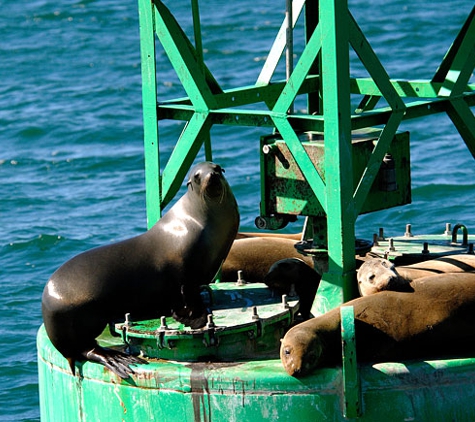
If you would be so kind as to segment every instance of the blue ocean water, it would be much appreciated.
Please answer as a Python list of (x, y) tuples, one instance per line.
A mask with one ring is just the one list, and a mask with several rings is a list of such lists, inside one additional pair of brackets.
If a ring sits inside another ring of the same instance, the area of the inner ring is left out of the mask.
[[(136, 0), (68, 1), (32, 0), (28, 2), (0, 0), (3, 12), (0, 16), (0, 260), (0, 334), (2, 349), (0, 357), (0, 421), (33, 421), (39, 418), (35, 336), (41, 321), (40, 303), (43, 286), (52, 272), (68, 258), (86, 249), (132, 236), (145, 230), (146, 225), (138, 13)], [(475, 163), (447, 116), (440, 115), (405, 123), (400, 128), (411, 132), (413, 204), (359, 217), (356, 234), (368, 238), (381, 226), (394, 235), (401, 235), (407, 222), (419, 233), (441, 233), (446, 222), (463, 222), (473, 231), (475, 220), (473, 215)], [(376, 0), (370, 3), (359, 0), (349, 0), (351, 10), (392, 78), (422, 79), (431, 77), (473, 5), (469, 0), (444, 1), (440, 0)], [(209, 0), (200, 6), (206, 63), (225, 89), (254, 83), (284, 15), (284, 2), (243, 0), (237, 3), (220, 0)], [(259, 168), (258, 141), (265, 129), (215, 127), (212, 132), (215, 160), (223, 164), (240, 206), (243, 230), (252, 230), (259, 203)], [(172, 98), (182, 94), (176, 77), (159, 48), (158, 78), (160, 99)], [(166, 160), (182, 128), (181, 124), (173, 122), (161, 125), (162, 160)], [(167, 1), (187, 33), (191, 33), (190, 3)], [(361, 77), (365, 70), (352, 55), (352, 75)], [(278, 78), (284, 77), (284, 69), (280, 66)]]

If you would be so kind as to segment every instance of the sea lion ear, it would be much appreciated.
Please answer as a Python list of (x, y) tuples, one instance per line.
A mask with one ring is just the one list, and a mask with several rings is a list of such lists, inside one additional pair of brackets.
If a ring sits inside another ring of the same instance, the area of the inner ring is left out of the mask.
[(193, 189), (193, 187), (191, 179), (189, 179), (186, 184), (187, 188), (189, 186), (191, 186), (192, 191)]

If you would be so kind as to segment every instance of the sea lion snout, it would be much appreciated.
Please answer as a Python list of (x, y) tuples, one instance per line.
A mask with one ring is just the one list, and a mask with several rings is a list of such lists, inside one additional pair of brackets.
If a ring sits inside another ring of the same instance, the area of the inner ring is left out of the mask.
[(282, 363), (286, 372), (290, 375), (296, 377), (304, 376), (313, 370), (319, 363), (322, 351), (321, 344), (316, 333), (313, 333), (305, 328), (305, 322), (290, 329), (281, 341), (280, 355)]
[(301, 375), (302, 369), (302, 361), (298, 355), (298, 353), (295, 353), (294, 349), (291, 344), (286, 344), (282, 343), (280, 353), (281, 360), (283, 364), (284, 368), (289, 375), (293, 376), (297, 376)]
[(189, 184), (193, 190), (196, 186), (198, 192), (210, 199), (218, 198), (222, 198), (224, 192), (225, 192), (227, 183), (224, 178), (224, 170), (221, 166), (214, 163), (206, 162), (196, 167), (194, 172), (190, 177)]

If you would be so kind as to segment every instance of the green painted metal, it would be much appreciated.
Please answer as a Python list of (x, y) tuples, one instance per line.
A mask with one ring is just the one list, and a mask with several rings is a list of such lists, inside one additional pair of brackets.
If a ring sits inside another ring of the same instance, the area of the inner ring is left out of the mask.
[(342, 370), (344, 403), (343, 414), (346, 418), (355, 418), (362, 415), (362, 409), (361, 388), (359, 376), (359, 369), (357, 364), (356, 343), (356, 338), (354, 318), (354, 310), (352, 306), (342, 306), (340, 310), (341, 318), (342, 348)]
[[(326, 214), (320, 203), (314, 195), (308, 181), (300, 170), (293, 155), (282, 138), (281, 134), (261, 136), (261, 150), (265, 151), (261, 156), (261, 215), (281, 214), (325, 217)], [(394, 167), (394, 187), (388, 186), (385, 180), (386, 170), (385, 166), (376, 166), (376, 174), (365, 201), (358, 214), (366, 213), (411, 203), (411, 192), (409, 133), (404, 131), (396, 134), (391, 146), (386, 150), (391, 156)], [(352, 133), (353, 188), (356, 189), (358, 183), (374, 150), (374, 145), (379, 142), (381, 130), (371, 129)], [(326, 181), (325, 151), (322, 133), (306, 133), (299, 134), (299, 141), (322, 179)]]
[[(470, 109), (475, 103), (475, 84), (468, 83), (475, 66), (475, 6), (431, 81), (405, 81), (390, 79), (349, 10), (346, 0), (294, 0), (288, 17), (293, 27), (305, 8), (306, 45), (285, 81), (274, 81), (273, 76), (286, 46), (291, 48), (285, 19), (255, 85), (222, 90), (203, 60), (198, 0), (191, 0), (194, 28), (194, 46), (162, 0), (138, 0), (141, 42), (147, 218), (149, 228), (158, 220), (163, 209), (174, 197), (200, 149), (204, 146), (206, 158), (212, 159), (210, 131), (214, 124), (261, 127), (278, 130), (281, 139), (265, 145), (285, 153), (293, 175), (300, 174), (305, 185), (305, 198), (290, 197), (274, 208), (263, 183), (263, 218), (280, 217), (274, 227), (287, 222), (293, 213), (303, 213), (298, 198), (313, 203), (305, 231), (307, 238), (313, 238), (317, 265), (324, 273), (313, 309), (318, 313), (334, 308), (353, 296), (356, 242), (354, 228), (357, 216), (374, 206), (372, 192), (384, 166), (385, 153), (397, 149), (398, 127), (401, 121), (443, 112), (448, 114), (475, 158), (475, 117)], [(356, 419), (364, 421), (397, 420), (475, 420), (475, 406), (465, 398), (475, 396), (475, 359), (405, 362), (357, 365), (353, 309), (342, 307), (342, 367), (318, 369), (305, 379), (295, 379), (285, 373), (278, 357), (278, 340), (290, 320), (289, 311), (270, 317), (280, 328), (264, 323), (261, 317), (228, 328), (229, 340), (226, 351), (216, 349), (216, 340), (224, 343), (228, 340), (214, 320), (200, 333), (189, 332), (169, 319), (118, 325), (123, 338), (111, 337), (105, 333), (99, 338), (102, 345), (123, 348), (124, 343), (151, 356), (149, 364), (139, 366), (131, 379), (122, 380), (100, 365), (89, 362), (77, 364), (77, 375), (73, 376), (65, 359), (53, 348), (42, 326), (38, 334), (38, 360), (42, 421), (131, 420), (204, 421), (267, 420), (341, 420)], [(460, 245), (448, 234), (437, 236), (407, 236), (388, 239), (379, 238), (374, 248), (394, 260), (467, 251), (467, 241)], [(158, 38), (186, 93), (186, 97), (162, 101), (157, 96), (155, 44)], [(187, 122), (166, 165), (160, 168), (159, 122), (165, 119)], [(218, 362), (244, 342), (242, 334), (258, 341), (263, 332), (264, 352), (257, 356), (231, 356), (232, 362)], [(356, 131), (380, 126), (372, 151), (361, 155), (353, 141)], [(371, 78), (349, 78), (349, 47), (354, 49)], [(307, 113), (295, 113), (291, 106), (300, 95), (307, 95)], [(302, 133), (323, 133), (323, 145), (302, 142)], [(351, 94), (363, 98), (355, 111), (350, 109)], [(312, 158), (314, 148), (324, 148), (318, 159)], [(205, 356), (212, 347), (206, 363), (192, 361)], [(182, 340), (183, 354), (177, 353), (176, 342)], [(268, 166), (268, 158), (261, 156), (262, 167)], [(381, 98), (386, 100), (387, 106), (377, 107)], [(419, 250), (428, 242), (430, 252)], [(406, 198), (387, 205), (399, 205)], [(410, 196), (410, 189), (406, 188), (403, 193)], [(396, 172), (404, 167), (398, 162)]]
[(280, 297), (269, 290), (265, 284), (257, 283), (250, 284), (234, 283), (213, 283), (206, 291), (208, 305), (211, 311), (207, 325), (202, 329), (192, 329), (177, 322), (171, 317), (152, 320), (133, 322), (133, 315), (124, 323), (116, 324), (116, 332), (122, 335), (124, 342), (132, 353), (148, 357), (179, 361), (236, 361), (246, 359), (258, 360), (266, 357), (279, 356), (280, 340), (295, 320), (294, 316), (298, 310), (298, 297)]
[[(77, 376), (72, 376), (67, 362), (51, 344), (42, 326), (38, 334), (38, 362), (40, 389), (41, 422), (131, 421), (203, 422), (214, 421), (295, 421), (296, 417), (303, 421), (348, 421), (344, 415), (343, 376), (341, 367), (319, 369), (306, 378), (298, 379), (286, 374), (279, 359), (229, 362), (182, 362), (151, 360), (149, 364), (135, 367), (135, 374), (129, 380), (122, 380), (100, 365), (88, 362), (77, 366)], [(376, 422), (383, 420), (444, 422), (448, 420), (465, 421), (475, 420), (475, 406), (461, 397), (475, 397), (475, 359), (455, 359), (453, 360), (371, 364), (359, 365), (363, 415), (357, 420)], [(121, 346), (121, 339), (103, 334), (100, 344)]]
[(144, 131), (144, 151), (145, 161), (146, 195), (147, 225), (148, 229), (153, 226), (160, 217), (161, 190), (160, 175), (159, 146), (157, 118), (157, 91), (156, 72), (155, 49), (155, 27), (153, 17), (153, 6), (151, 2), (146, 0), (140, 0), (139, 5), (140, 35), (141, 58), (142, 80), (142, 100)]
[[(187, 93), (187, 97), (157, 103), (158, 119), (176, 119), (188, 122), (169, 161), (162, 171), (160, 210), (172, 199), (213, 124), (271, 127), (279, 132), (311, 188), (312, 194), (330, 218), (326, 219), (329, 261), (329, 270), (323, 277), (321, 292), (334, 307), (352, 296), (350, 284), (354, 277), (354, 225), (357, 216), (365, 206), (366, 199), (386, 153), (402, 120), (442, 112), (448, 113), (471, 151), (475, 151), (475, 119), (469, 107), (475, 104), (475, 86), (467, 84), (474, 67), (474, 10), (470, 16), (431, 81), (402, 81), (390, 79), (349, 10), (345, 0), (293, 1), (292, 14), (293, 26), (305, 7), (307, 42), (287, 81), (273, 81), (272, 77), (286, 46), (286, 21), (284, 20), (264, 66), (254, 86), (242, 87), (223, 91), (203, 62), (201, 52), (201, 34), (195, 22), (195, 48), (162, 1), (155, 0), (153, 4), (156, 33)], [(351, 131), (376, 126), (383, 126), (378, 141), (357, 184), (349, 177), (347, 170), (352, 168)], [(303, 131), (323, 132), (325, 139), (325, 182), (301, 144), (298, 134)], [(349, 47), (353, 47), (371, 78), (349, 78)], [(289, 114), (292, 105), (298, 95), (307, 95), (312, 108), (308, 113)], [(364, 95), (358, 110), (352, 113), (350, 109), (350, 98), (352, 94)], [(383, 97), (389, 106), (377, 108), (378, 100)], [(197, 3), (192, 3), (197, 21)], [(307, 9), (319, 12), (310, 14)]]
[(468, 234), (468, 231), (464, 225), (456, 224), (451, 230), (451, 224), (447, 223), (444, 233), (437, 235), (422, 235), (414, 234), (411, 226), (406, 227), (406, 232), (400, 236), (387, 236), (382, 228), (379, 229), (379, 233), (374, 233), (374, 244), (371, 251), (381, 256), (385, 256), (397, 265), (419, 262), (430, 259), (434, 259), (443, 256), (455, 254), (474, 254), (473, 245), (475, 242), (475, 236)]

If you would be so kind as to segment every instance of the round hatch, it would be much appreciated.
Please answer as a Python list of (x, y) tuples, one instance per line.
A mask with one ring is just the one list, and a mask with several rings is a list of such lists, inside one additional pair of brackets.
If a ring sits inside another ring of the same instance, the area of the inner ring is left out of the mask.
[(129, 320), (115, 325), (116, 332), (121, 334), (131, 353), (141, 353), (144, 357), (184, 361), (227, 361), (253, 359), (278, 356), (280, 340), (294, 320), (294, 316), (298, 311), (298, 297), (280, 296), (261, 283), (239, 285), (235, 283), (214, 283), (205, 288), (203, 295), (211, 310), (207, 325), (201, 329), (192, 329), (178, 322), (171, 317), (134, 322)]

